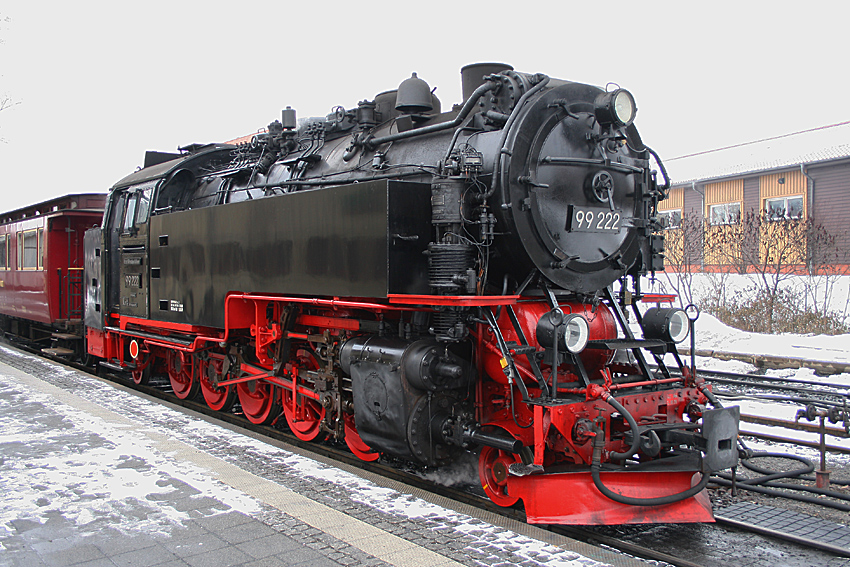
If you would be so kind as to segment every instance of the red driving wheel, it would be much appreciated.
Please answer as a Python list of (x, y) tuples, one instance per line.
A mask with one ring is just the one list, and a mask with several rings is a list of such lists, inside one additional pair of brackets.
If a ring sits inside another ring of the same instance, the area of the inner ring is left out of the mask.
[(180, 399), (191, 399), (197, 394), (200, 385), (194, 374), (194, 367), (192, 354), (180, 351), (169, 350), (166, 356), (167, 370), (174, 395)]
[(508, 494), (508, 467), (512, 464), (520, 461), (519, 455), (484, 446), (481, 451), (479, 459), (479, 475), (481, 484), (487, 496), (495, 503), (504, 507), (513, 506), (520, 498)]
[(224, 380), (223, 372), (224, 360), (213, 356), (205, 360), (199, 360), (198, 365), (198, 375), (202, 394), (208, 406), (215, 411), (222, 411), (226, 412), (230, 411), (235, 403), (237, 396), (235, 387), (228, 385), (219, 387), (218, 383)]
[(238, 383), (236, 388), (241, 407), (246, 418), (254, 424), (263, 425), (270, 424), (280, 413), (279, 398), (273, 384), (259, 380), (250, 380), (250, 381)]
[(364, 461), (371, 462), (380, 459), (380, 453), (375, 451), (364, 442), (358, 433), (355, 424), (354, 415), (350, 414), (344, 414), (344, 420), (345, 440), (347, 445), (354, 455)]

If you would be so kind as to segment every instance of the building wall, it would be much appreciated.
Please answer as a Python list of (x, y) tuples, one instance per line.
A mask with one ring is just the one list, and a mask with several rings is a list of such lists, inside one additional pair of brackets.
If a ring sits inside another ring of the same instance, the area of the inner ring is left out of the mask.
[(670, 191), (667, 199), (660, 202), (658, 206), (659, 211), (681, 210), (683, 208), (684, 200), (684, 187), (673, 187)]
[(684, 214), (692, 215), (697, 214), (704, 215), (704, 202), (705, 186), (697, 183), (695, 186), (689, 185), (684, 187)]
[(743, 212), (755, 211), (759, 211), (762, 209), (762, 205), (760, 195), (760, 177), (750, 177), (743, 180)]
[[(816, 166), (808, 168), (807, 172), (814, 180), (814, 194), (809, 197), (811, 204), (810, 210), (814, 219), (821, 224), (832, 234), (836, 236), (838, 246), (850, 255), (850, 207), (850, 161), (826, 166)], [(850, 265), (850, 257), (846, 257), (842, 262)]]

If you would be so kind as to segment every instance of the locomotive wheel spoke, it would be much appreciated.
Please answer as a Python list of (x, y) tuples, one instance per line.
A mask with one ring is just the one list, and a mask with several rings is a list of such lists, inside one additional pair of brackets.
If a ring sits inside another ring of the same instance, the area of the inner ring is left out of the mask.
[(216, 376), (216, 383), (222, 379), (222, 375), (223, 361), (214, 358), (209, 360), (200, 361), (198, 374), (199, 376), (200, 387), (205, 401), (210, 408), (216, 411), (220, 411), (229, 412), (235, 403), (237, 396), (235, 387), (229, 386), (214, 386), (211, 379)]
[(279, 399), (274, 386), (268, 382), (258, 381), (250, 381), (237, 384), (236, 389), (242, 410), (246, 418), (254, 424), (267, 425), (273, 422), (280, 415), (280, 408)]
[(347, 445), (354, 455), (364, 461), (371, 462), (380, 459), (380, 453), (373, 450), (362, 440), (357, 431), (355, 425), (354, 416), (350, 414), (345, 414), (344, 419), (345, 440)]
[(169, 350), (166, 357), (168, 375), (174, 394), (180, 399), (191, 399), (195, 397), (199, 389), (200, 384), (194, 373), (194, 367), (192, 356), (182, 352)]
[(297, 396), (294, 403), (292, 390), (284, 388), (282, 392), (282, 400), (284, 412), (287, 422), (294, 435), (304, 441), (314, 441), (322, 434), (321, 423), (325, 416), (325, 408), (315, 400), (302, 396)]
[(489, 498), (495, 503), (504, 507), (513, 506), (520, 498), (508, 494), (507, 484), (508, 476), (508, 468), (511, 464), (521, 461), (517, 455), (490, 447), (482, 447), (479, 459), (479, 475), (482, 487)]

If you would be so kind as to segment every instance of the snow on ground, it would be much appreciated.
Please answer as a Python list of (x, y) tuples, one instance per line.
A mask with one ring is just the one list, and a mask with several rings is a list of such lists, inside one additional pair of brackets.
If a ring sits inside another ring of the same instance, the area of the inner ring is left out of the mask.
[(179, 500), (192, 499), (208, 508), (210, 515), (231, 509), (249, 513), (259, 510), (259, 503), (226, 485), (213, 479), (202, 469), (185, 462), (179, 462), (155, 450), (150, 439), (126, 426), (119, 426), (83, 412), (76, 411), (46, 394), (32, 391), (13, 376), (0, 374), (0, 422), (2, 426), (0, 461), (0, 533), (9, 530), (12, 521), (47, 522), (58, 513), (81, 529), (81, 533), (96, 533), (106, 525), (124, 533), (166, 533), (192, 516), (180, 509)]
[(698, 349), (706, 349), (729, 352), (752, 354), (763, 354), (811, 360), (840, 362), (845, 363), (850, 362), (850, 335), (806, 335), (792, 334), (772, 335), (744, 332), (725, 325), (709, 313), (701, 313), (695, 325)]

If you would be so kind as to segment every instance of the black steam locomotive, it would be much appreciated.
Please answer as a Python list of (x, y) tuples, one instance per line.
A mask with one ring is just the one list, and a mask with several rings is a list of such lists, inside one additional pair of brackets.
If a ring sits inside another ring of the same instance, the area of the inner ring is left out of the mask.
[[(630, 93), (513, 71), (507, 65), (479, 64), (462, 69), (464, 102), (445, 112), (425, 81), (414, 75), (399, 86), (351, 109), (336, 106), (326, 118), (297, 121), (290, 107), (263, 132), (239, 143), (188, 146), (178, 154), (147, 153), (145, 167), (115, 184), (110, 193), (102, 227), (86, 233), (86, 336), (88, 353), (144, 382), (154, 373), (167, 373), (178, 398), (202, 395), (211, 408), (227, 411), (238, 401), (245, 416), (255, 424), (284, 420), (300, 439), (341, 439), (363, 460), (389, 455), (431, 466), (445, 465), (466, 450), (478, 450), (482, 489), (497, 504), (509, 506), (522, 499), (530, 523), (602, 523), (711, 521), (711, 509), (704, 491), (710, 472), (736, 463), (737, 409), (705, 409), (712, 393), (680, 361), (675, 344), (688, 336), (688, 317), (680, 309), (637, 310), (641, 275), (663, 268), (663, 240), (654, 214), (666, 191), (650, 167), (652, 155), (633, 125), (637, 105)], [(673, 352), (683, 377), (672, 377), (662, 359)], [(641, 327), (637, 334), (627, 322), (629, 309)]]

